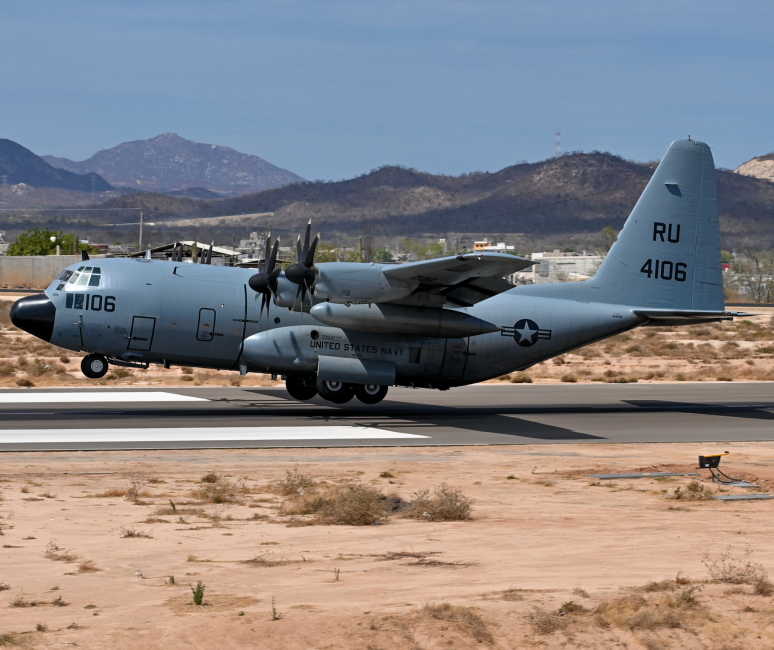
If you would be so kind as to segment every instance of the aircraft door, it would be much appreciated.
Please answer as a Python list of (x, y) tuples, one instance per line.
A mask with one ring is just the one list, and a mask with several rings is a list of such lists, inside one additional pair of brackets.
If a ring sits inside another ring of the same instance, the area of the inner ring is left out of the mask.
[(462, 378), (464, 372), (467, 355), (467, 345), (465, 339), (447, 339), (443, 366), (441, 372), (441, 377), (455, 379)]
[(212, 341), (215, 335), (215, 331), (216, 313), (214, 309), (204, 308), (199, 310), (199, 321), (197, 331), (197, 339), (200, 341)]
[(132, 327), (129, 338), (128, 350), (132, 350), (149, 351), (152, 343), (155, 327), (156, 319), (148, 317), (134, 316), (133, 318)]

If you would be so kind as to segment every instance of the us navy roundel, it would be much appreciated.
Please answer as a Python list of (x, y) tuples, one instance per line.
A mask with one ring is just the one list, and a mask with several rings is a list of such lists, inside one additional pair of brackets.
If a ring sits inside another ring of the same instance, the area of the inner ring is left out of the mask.
[(511, 328), (504, 328), (503, 335), (512, 335), (516, 343), (523, 347), (528, 347), (533, 345), (540, 339), (551, 340), (551, 330), (543, 329), (539, 328), (536, 322), (530, 319), (521, 319)]

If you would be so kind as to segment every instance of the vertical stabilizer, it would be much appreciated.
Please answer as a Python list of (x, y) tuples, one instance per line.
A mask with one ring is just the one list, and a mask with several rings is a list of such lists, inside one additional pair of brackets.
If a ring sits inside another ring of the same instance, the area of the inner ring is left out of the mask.
[(591, 301), (657, 308), (707, 310), (724, 310), (724, 302), (715, 170), (709, 145), (691, 140), (678, 140), (672, 143), (627, 220), (618, 238), (595, 276), (585, 283), (584, 298)]

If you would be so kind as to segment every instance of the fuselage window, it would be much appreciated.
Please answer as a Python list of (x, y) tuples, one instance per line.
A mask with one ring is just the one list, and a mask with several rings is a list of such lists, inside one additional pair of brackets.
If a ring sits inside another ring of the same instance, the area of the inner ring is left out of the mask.
[(67, 283), (83, 286), (87, 286), (96, 287), (100, 286), (101, 278), (101, 267), (80, 267), (84, 271), (72, 273)]
[(78, 279), (80, 274), (77, 272), (75, 272), (69, 279), (68, 283), (75, 284)]
[(90, 277), (89, 282), (89, 286), (93, 287), (97, 287), (100, 283), (101, 275), (93, 274)]
[[(84, 301), (85, 295), (81, 294), (67, 293), (66, 296), (66, 305), (65, 305), (67, 309), (84, 309)], [(101, 309), (102, 297), (98, 296), (100, 300), (100, 307)]]
[(62, 282), (66, 282), (73, 274), (73, 272), (69, 270), (65, 270), (58, 279)]

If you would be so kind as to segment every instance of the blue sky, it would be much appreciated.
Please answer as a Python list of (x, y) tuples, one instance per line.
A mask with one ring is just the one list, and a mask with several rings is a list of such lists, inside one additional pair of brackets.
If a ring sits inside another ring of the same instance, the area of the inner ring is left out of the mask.
[(589, 0), (585, 2), (472, 0), (355, 1), (349, 0), (178, 1), (4, 0), (0, 5), (0, 134), (37, 152), (83, 160), (102, 148), (171, 131), (196, 141), (231, 146), (312, 179), (346, 179), (385, 164), (400, 164), (440, 174), (497, 169), (522, 160), (537, 161), (553, 155), (555, 130), (561, 130), (564, 150), (605, 150), (639, 161), (660, 159), (671, 140), (691, 135), (712, 145), (717, 165), (733, 168), (752, 157), (774, 151), (774, 37), (774, 4), (768, 1), (662, 0), (639, 2)]

